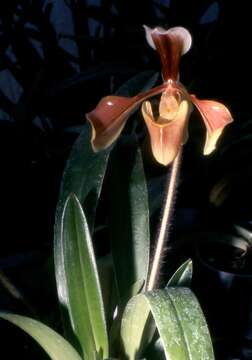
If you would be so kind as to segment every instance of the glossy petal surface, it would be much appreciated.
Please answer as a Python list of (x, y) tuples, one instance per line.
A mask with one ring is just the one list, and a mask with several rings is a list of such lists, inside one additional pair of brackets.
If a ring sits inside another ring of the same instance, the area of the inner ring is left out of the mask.
[(118, 137), (123, 129), (125, 123), (131, 114), (136, 110), (143, 100), (161, 93), (165, 89), (166, 85), (163, 84), (159, 86), (142, 93), (141, 93), (134, 97), (111, 96), (103, 97), (94, 110), (86, 115), (87, 118), (91, 124), (92, 128), (92, 146), (94, 151), (99, 151), (109, 147)]
[(110, 146), (117, 138), (120, 134), (124, 126), (126, 121), (132, 112), (138, 105), (135, 98), (131, 98), (115, 96), (108, 96), (101, 99), (96, 108), (91, 112), (86, 115), (92, 126), (92, 144), (94, 151), (98, 151), (106, 148)]
[(209, 100), (201, 100), (197, 99), (193, 94), (191, 97), (192, 101), (197, 108), (201, 114), (207, 130), (207, 134), (204, 149), (204, 155), (210, 154), (215, 148), (218, 140), (225, 126), (233, 121), (232, 116), (228, 109), (222, 104), (218, 102)]
[(156, 49), (159, 54), (162, 65), (162, 72), (164, 80), (166, 81), (170, 79), (177, 81), (178, 79), (180, 58), (184, 54), (190, 49), (192, 41), (191, 35), (185, 28), (181, 27), (176, 27), (165, 30), (159, 27), (152, 29), (146, 26), (144, 26), (146, 33), (146, 37), (147, 41), (152, 48)]
[(142, 112), (150, 137), (152, 152), (156, 160), (161, 164), (165, 166), (169, 165), (173, 161), (177, 154), (179, 150), (180, 146), (182, 146), (186, 139), (187, 133), (187, 125), (189, 117), (191, 113), (191, 104), (187, 100), (183, 100), (179, 105), (177, 113), (175, 117), (172, 121), (169, 121), (165, 124), (160, 124), (155, 121), (153, 116), (151, 104), (147, 101), (143, 103), (142, 108)]

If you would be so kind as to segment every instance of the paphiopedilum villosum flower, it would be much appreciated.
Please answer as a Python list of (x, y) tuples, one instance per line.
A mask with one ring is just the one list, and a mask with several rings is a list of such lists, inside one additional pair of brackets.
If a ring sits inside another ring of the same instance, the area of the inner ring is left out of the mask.
[[(108, 96), (102, 99), (94, 110), (87, 114), (87, 118), (90, 122), (92, 126), (92, 146), (95, 152), (106, 148), (112, 144), (119, 136), (127, 120), (134, 111), (142, 104), (141, 109), (150, 137), (152, 152), (155, 158), (160, 164), (169, 165), (175, 158), (180, 148), (187, 140), (188, 121), (194, 104), (199, 111), (205, 124), (207, 132), (204, 150), (205, 155), (209, 154), (215, 149), (216, 143), (224, 128), (228, 123), (232, 122), (232, 117), (228, 109), (222, 104), (218, 102), (209, 100), (200, 100), (194, 95), (189, 94), (185, 88), (179, 81), (179, 65), (181, 57), (184, 54), (190, 49), (192, 41), (190, 33), (184, 27), (176, 27), (165, 30), (159, 27), (152, 29), (144, 25), (147, 40), (150, 46), (157, 51), (160, 57), (162, 68), (163, 84), (132, 97)], [(154, 116), (152, 104), (147, 99), (155, 97), (161, 93), (158, 109), (158, 115)]]

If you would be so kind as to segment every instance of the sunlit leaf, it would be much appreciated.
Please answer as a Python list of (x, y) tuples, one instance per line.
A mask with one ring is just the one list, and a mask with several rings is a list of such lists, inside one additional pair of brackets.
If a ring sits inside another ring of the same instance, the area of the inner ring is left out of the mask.
[(132, 298), (128, 303), (126, 307), (122, 318), (121, 329), (121, 334), (122, 342), (126, 356), (130, 360), (136, 359), (141, 357), (143, 350), (143, 346), (147, 345), (147, 341), (144, 336), (144, 331), (148, 318), (150, 314), (150, 309), (148, 303), (143, 295), (137, 295)]
[(172, 276), (168, 282), (167, 286), (183, 286), (190, 287), (192, 276), (192, 260), (190, 259), (188, 259), (180, 266)]
[(14, 314), (6, 313), (0, 313), (0, 317), (14, 324), (23, 330), (36, 340), (47, 353), (51, 358), (53, 360), (81, 360), (81, 358), (74, 348), (60, 335), (56, 332), (47, 326), (36, 320), (27, 317)]
[(66, 203), (62, 220), (62, 241), (61, 245), (64, 259), (64, 276), (66, 280), (67, 292), (67, 296), (65, 305), (68, 310), (74, 332), (79, 341), (84, 355), (91, 359), (95, 350), (104, 360), (108, 355), (108, 342), (103, 302), (96, 263), (92, 243), (86, 219), (80, 203), (74, 195), (70, 195)]
[(57, 206), (55, 224), (54, 249), (55, 267), (56, 279), (58, 291), (58, 295), (61, 307), (63, 322), (67, 337), (72, 341), (73, 338), (68, 315), (65, 309), (65, 304), (68, 302), (67, 287), (65, 275), (64, 254), (62, 250), (62, 236), (61, 227), (62, 215), (65, 202), (68, 196), (73, 193), (77, 196), (84, 208), (88, 221), (89, 228), (92, 232), (94, 222), (97, 203), (99, 198), (108, 160), (109, 150), (97, 153), (93, 152), (90, 143), (91, 134), (89, 124), (85, 124), (82, 132), (74, 145), (66, 166), (63, 176), (58, 204)]
[[(68, 196), (72, 193), (76, 195), (83, 207), (86, 215), (90, 231), (92, 233), (97, 205), (100, 195), (109, 156), (111, 148), (101, 152), (94, 153), (90, 144), (91, 134), (90, 127), (87, 122), (74, 145), (68, 160), (63, 176), (58, 204), (57, 206), (55, 224), (54, 248), (55, 268), (57, 287), (59, 300), (61, 305), (61, 309), (64, 328), (68, 339), (72, 342), (75, 340), (70, 325), (69, 317), (65, 305), (68, 301), (66, 277), (65, 276), (64, 254), (62, 250), (62, 237), (61, 226), (62, 214), (65, 202)], [(117, 91), (117, 95), (126, 95), (130, 93), (133, 95), (137, 92), (142, 91), (148, 82), (148, 86), (152, 86), (153, 82), (150, 83), (149, 78), (145, 76), (145, 85), (142, 80), (138, 86), (135, 78), (132, 79), (132, 87), (129, 80), (127, 84), (127, 89)]]
[[(124, 309), (125, 309), (125, 304), (121, 304), (117, 306), (116, 311), (116, 317), (115, 315), (113, 321), (109, 334), (111, 348), (116, 347), (117, 347), (120, 342), (118, 335), (120, 332), (122, 318)], [(138, 280), (137, 282), (132, 285), (129, 292), (133, 294), (139, 294), (143, 288), (144, 284), (144, 280)]]
[(200, 359), (209, 360), (213, 360), (214, 358), (212, 345), (206, 322), (198, 302), (196, 298), (190, 289), (181, 287), (176, 289), (171, 287), (164, 290), (157, 290), (139, 295), (131, 299), (127, 306), (122, 320), (121, 335), (125, 353), (129, 360), (132, 360), (140, 356), (143, 350), (143, 342), (144, 326), (148, 318), (150, 311), (154, 319), (160, 336), (166, 359), (171, 360), (196, 360)]

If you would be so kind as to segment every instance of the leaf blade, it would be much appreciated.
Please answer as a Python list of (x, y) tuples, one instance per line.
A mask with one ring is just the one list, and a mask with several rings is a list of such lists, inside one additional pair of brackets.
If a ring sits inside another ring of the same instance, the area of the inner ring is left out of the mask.
[(111, 243), (112, 253), (118, 289), (122, 304), (127, 303), (128, 299), (135, 295), (132, 285), (139, 281), (145, 281), (148, 272), (150, 241), (149, 224), (149, 213), (147, 187), (144, 172), (141, 152), (134, 137), (131, 137), (130, 141), (126, 143), (119, 142), (114, 151), (111, 157), (110, 188), (111, 192), (110, 201), (110, 209), (109, 214)]
[(164, 348), (167, 359), (172, 359), (186, 360), (195, 359), (213, 360), (214, 358), (211, 340), (205, 319), (196, 298), (190, 289), (181, 287), (175, 288), (170, 287), (164, 290), (159, 290), (146, 294), (146, 298), (148, 299), (151, 309), (152, 314), (156, 323)]
[(141, 358), (142, 353), (144, 345), (144, 341), (143, 337), (144, 333), (144, 329), (148, 319), (150, 313), (150, 309), (148, 304), (145, 299), (142, 295), (137, 295), (132, 298), (128, 303), (123, 314), (121, 325), (121, 333), (120, 331), (124, 351), (126, 355), (129, 360), (133, 360), (137, 358)]
[[(80, 135), (77, 139), (73, 147), (64, 171), (56, 213), (55, 221), (54, 240), (54, 249), (55, 271), (58, 295), (61, 306), (62, 319), (67, 338), (74, 342), (75, 340), (70, 324), (67, 308), (67, 288), (65, 275), (64, 254), (62, 247), (62, 241), (61, 222), (62, 214), (65, 202), (70, 193), (75, 193), (83, 207), (86, 215), (91, 233), (93, 228), (96, 209), (100, 194), (110, 153), (112, 147), (104, 151), (98, 153), (94, 153), (90, 144), (91, 134), (89, 123), (86, 123)], [(140, 83), (139, 80), (139, 75), (128, 81), (126, 87), (122, 87), (117, 91), (117, 95), (125, 96), (128, 95), (135, 95), (135, 93), (152, 87), (156, 81), (157, 76), (153, 73), (140, 74)]]
[(81, 360), (81, 358), (75, 349), (61, 336), (56, 332), (47, 326), (36, 320), (23, 316), (14, 314), (6, 313), (0, 313), (0, 317), (8, 321), (22, 329), (37, 341), (41, 347), (45, 350), (52, 360)]
[(54, 252), (55, 272), (58, 296), (61, 307), (62, 318), (65, 331), (67, 338), (73, 343), (77, 343), (70, 324), (69, 314), (67, 308), (68, 298), (66, 280), (66, 271), (64, 261), (64, 253), (62, 243), (62, 230), (61, 226), (62, 216), (66, 200), (71, 193), (75, 193), (86, 211), (89, 225), (92, 233), (94, 222), (96, 208), (100, 194), (109, 156), (110, 149), (99, 153), (94, 153), (90, 144), (91, 132), (90, 124), (86, 123), (80, 135), (74, 144), (65, 168), (62, 180), (59, 198), (56, 211), (54, 234)]
[(126, 355), (130, 360), (134, 360), (136, 357), (141, 356), (144, 349), (143, 344), (144, 327), (148, 318), (148, 311), (151, 311), (153, 317), (156, 324), (165, 353), (166, 359), (173, 360), (196, 360), (200, 359), (209, 360), (214, 360), (212, 345), (206, 322), (197, 300), (189, 288), (168, 288), (164, 290), (156, 290), (143, 294), (138, 295), (130, 300), (125, 310), (122, 321), (121, 332), (122, 341)]
[(75, 195), (70, 195), (67, 201), (63, 212), (62, 225), (62, 244), (64, 255), (65, 274), (67, 290), (67, 306), (70, 316), (72, 326), (82, 348), (83, 352), (88, 358), (92, 358), (94, 351), (100, 354), (103, 359), (108, 357), (108, 341), (106, 325), (104, 308), (97, 267), (90, 234), (85, 216), (83, 211), (81, 205)]
[(192, 276), (192, 260), (190, 259), (188, 259), (176, 270), (169, 280), (166, 286), (166, 287), (183, 286), (190, 287)]
[(211, 340), (206, 321), (198, 301), (196, 297), (190, 289), (181, 287), (182, 288), (169, 288), (169, 296), (177, 312), (179, 321), (182, 326), (186, 340), (188, 351), (190, 355), (190, 359), (199, 359), (210, 360), (214, 359), (213, 349)]

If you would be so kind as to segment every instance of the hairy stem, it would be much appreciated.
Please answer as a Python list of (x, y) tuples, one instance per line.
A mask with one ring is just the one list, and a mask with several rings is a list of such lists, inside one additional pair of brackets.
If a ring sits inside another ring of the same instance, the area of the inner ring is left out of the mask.
[(182, 147), (173, 162), (171, 166), (171, 173), (167, 183), (167, 188), (160, 226), (156, 243), (155, 251), (152, 263), (151, 265), (149, 278), (147, 282), (147, 291), (153, 290), (156, 286), (159, 279), (159, 275), (161, 266), (161, 262), (164, 254), (165, 246), (168, 240), (169, 230), (171, 218), (173, 211), (174, 198), (176, 193), (176, 189), (179, 172), (181, 161)]

